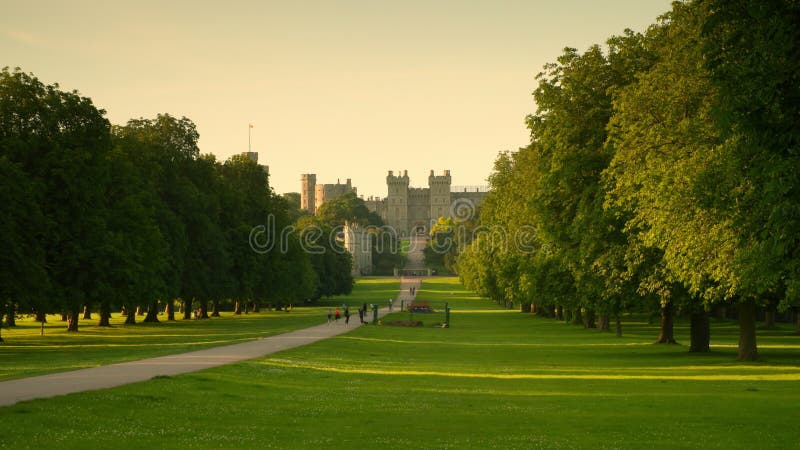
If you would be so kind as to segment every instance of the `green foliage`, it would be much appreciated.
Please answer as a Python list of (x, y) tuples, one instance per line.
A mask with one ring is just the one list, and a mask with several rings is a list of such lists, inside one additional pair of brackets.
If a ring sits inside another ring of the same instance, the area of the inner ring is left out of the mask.
[[(109, 182), (107, 158), (111, 149), (109, 125), (101, 110), (96, 109), (90, 99), (58, 90), (58, 85), (46, 86), (34, 77), (17, 70), (2, 69), (0, 77), (0, 154), (19, 174), (24, 173), (35, 196), (23, 196), (19, 201), (26, 202), (35, 199), (44, 218), (43, 223), (32, 223), (33, 229), (38, 229), (32, 263), (37, 266), (36, 253), (43, 255), (50, 289), (47, 295), (69, 316), (71, 328), (77, 331), (77, 314), (84, 304), (98, 300), (105, 282), (103, 254), (107, 235), (105, 189)], [(30, 236), (19, 241), (34, 246)], [(32, 277), (40, 276), (34, 267)], [(32, 265), (21, 261), (20, 267)], [(27, 255), (18, 255), (18, 259), (25, 259)]]
[[(797, 117), (800, 92), (798, 57), (800, 9), (795, 1), (701, 0), (677, 3), (643, 35), (629, 31), (609, 39), (605, 51), (596, 45), (581, 53), (570, 47), (540, 74), (534, 96), (538, 110), (528, 118), (532, 144), (514, 153), (500, 154), (490, 181), (493, 189), (485, 201), (482, 223), (490, 231), (459, 257), (460, 274), (466, 285), (496, 300), (558, 306), (619, 316), (622, 312), (660, 303), (668, 327), (673, 303), (699, 314), (716, 302), (755, 303), (784, 308), (797, 303), (800, 272), (798, 254), (800, 211)], [(755, 359), (754, 315), (743, 315), (740, 359)], [(534, 229), (533, 251), (520, 252), (507, 236), (526, 225)]]
[[(397, 251), (397, 236), (392, 233), (385, 231), (381, 228), (384, 224), (380, 216), (368, 210), (366, 203), (353, 192), (348, 192), (333, 200), (325, 202), (317, 212), (316, 217), (303, 220), (300, 222), (307, 225), (311, 223), (323, 230), (327, 234), (340, 229), (347, 223), (361, 225), (369, 233), (372, 245), (374, 273), (381, 275), (392, 275), (394, 268), (401, 266), (401, 259)], [(319, 261), (315, 266), (320, 270), (323, 265)], [(329, 247), (334, 248), (338, 243)], [(340, 266), (342, 270), (347, 266)], [(322, 279), (322, 274), (318, 273)]]
[[(271, 222), (277, 235), (291, 224), (288, 204), (270, 190), (266, 171), (246, 158), (236, 156), (222, 164), (212, 155), (199, 155), (197, 129), (190, 119), (160, 115), (153, 119), (136, 119), (112, 128), (88, 98), (60, 91), (57, 85), (46, 86), (29, 74), (5, 69), (0, 74), (0, 207), (6, 220), (2, 221), (2, 256), (0, 260), (0, 314), (17, 311), (62, 312), (68, 315), (70, 330), (77, 331), (79, 310), (100, 306), (102, 324), (106, 324), (112, 307), (123, 307), (132, 313), (138, 306), (148, 310), (146, 321), (157, 321), (157, 301), (183, 298), (190, 304), (197, 300), (202, 317), (207, 317), (209, 301), (216, 305), (231, 298), (248, 302), (293, 303), (313, 297), (318, 285), (310, 260), (301, 247), (297, 236), (290, 234), (269, 252), (257, 252), (250, 243), (253, 228)], [(336, 294), (351, 290), (345, 280), (337, 280)], [(192, 307), (188, 305), (184, 318), (189, 318)], [(340, 256), (339, 267), (348, 263)]]
[(373, 216), (367, 208), (366, 203), (353, 192), (348, 192), (333, 200), (324, 202), (317, 212), (316, 218), (320, 224), (331, 228), (342, 225), (346, 222), (357, 223), (363, 226), (371, 225), (381, 227), (382, 223), (379, 218), (376, 223)]

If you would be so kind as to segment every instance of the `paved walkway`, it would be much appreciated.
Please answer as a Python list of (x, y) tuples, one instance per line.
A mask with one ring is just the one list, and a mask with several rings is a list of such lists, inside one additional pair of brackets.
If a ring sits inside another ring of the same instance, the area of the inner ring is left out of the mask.
[[(305, 345), (348, 332), (361, 326), (356, 312), (351, 317), (350, 325), (345, 326), (343, 318), (332, 324), (324, 324), (283, 334), (238, 344), (217, 347), (180, 354), (152, 358), (73, 371), (50, 374), (0, 382), (0, 406), (12, 405), (18, 402), (38, 398), (44, 398), (85, 391), (103, 389), (148, 380), (158, 376), (173, 376), (260, 357), (281, 351)], [(419, 285), (419, 279), (401, 278), (401, 290), (394, 303), (394, 313), (400, 310), (401, 300), (408, 304), (411, 297), (409, 287)], [(379, 308), (379, 318), (389, 313), (388, 305)], [(372, 320), (372, 314), (368, 314), (368, 320)]]

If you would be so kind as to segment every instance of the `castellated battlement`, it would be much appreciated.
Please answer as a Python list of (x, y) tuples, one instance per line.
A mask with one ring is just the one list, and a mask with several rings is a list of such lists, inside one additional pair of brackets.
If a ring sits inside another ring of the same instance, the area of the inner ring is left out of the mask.
[[(458, 199), (469, 201), (476, 206), (480, 205), (487, 192), (486, 190), (478, 190), (467, 192), (451, 192), (452, 180), (450, 170), (443, 170), (439, 176), (431, 169), (428, 179), (428, 188), (409, 187), (410, 181), (407, 170), (397, 171), (389, 170), (386, 177), (387, 189), (387, 196), (383, 198), (370, 196), (365, 202), (368, 209), (381, 217), (386, 225), (394, 228), (400, 236), (407, 236), (416, 233), (427, 233), (430, 227), (439, 217), (450, 217), (452, 213), (450, 205)], [(337, 184), (316, 184), (316, 175), (306, 173), (302, 178), (301, 204), (305, 210), (315, 213), (324, 202), (333, 200), (347, 192), (356, 192), (349, 179), (343, 184), (337, 180)]]
[(316, 174), (303, 174), (301, 177), (301, 209), (309, 212), (315, 214), (324, 203), (328, 201), (334, 200), (344, 194), (350, 192), (357, 194), (357, 189), (352, 184), (351, 179), (347, 178), (345, 183), (341, 183), (339, 179), (335, 184), (316, 184)]

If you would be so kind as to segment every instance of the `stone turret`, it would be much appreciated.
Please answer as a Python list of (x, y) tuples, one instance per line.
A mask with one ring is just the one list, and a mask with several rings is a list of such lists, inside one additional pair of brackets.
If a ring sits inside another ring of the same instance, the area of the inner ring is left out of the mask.
[(386, 219), (387, 225), (395, 228), (402, 236), (408, 229), (408, 196), (409, 178), (406, 170), (401, 176), (399, 171), (397, 176), (393, 175), (393, 171), (389, 171), (386, 179), (388, 192), (386, 203)]
[(301, 209), (313, 214), (316, 210), (315, 203), (315, 198), (316, 174), (303, 174), (301, 177)]
[(440, 217), (450, 217), (451, 193), (450, 195), (452, 179), (451, 179), (450, 170), (444, 170), (442, 176), (436, 176), (433, 170), (431, 170), (428, 181), (430, 192), (430, 217), (433, 222)]

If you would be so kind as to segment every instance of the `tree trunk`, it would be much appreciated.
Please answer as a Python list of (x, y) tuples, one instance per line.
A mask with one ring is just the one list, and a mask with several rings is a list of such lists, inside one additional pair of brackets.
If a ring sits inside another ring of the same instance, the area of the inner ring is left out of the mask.
[(661, 324), (660, 335), (656, 343), (661, 344), (675, 344), (677, 343), (674, 338), (674, 327), (673, 306), (671, 301), (667, 301), (662, 305), (661, 312)]
[(252, 305), (252, 312), (256, 313), (260, 312), (260, 306), (258, 302), (259, 301), (254, 301)]
[(212, 312), (211, 317), (220, 317), (218, 301), (216, 300), (215, 299), (212, 303)]
[(126, 308), (126, 319), (124, 323), (125, 325), (131, 324), (131, 325), (136, 323), (136, 311), (132, 309), (128, 308)]
[(598, 327), (600, 331), (610, 331), (610, 318), (608, 314), (602, 314), (600, 317), (599, 325)]
[(563, 307), (564, 306), (558, 305), (557, 304), (555, 313), (556, 317), (556, 320), (560, 320), (558, 321), (564, 320)]
[(12, 303), (10, 303), (5, 317), (5, 325), (8, 327), (15, 327), (16, 325), (15, 317), (16, 309), (16, 304)]
[(587, 309), (586, 315), (585, 324), (584, 323), (585, 328), (596, 328), (597, 326), (595, 322), (595, 311), (592, 309)]
[(209, 318), (208, 311), (208, 302), (207, 300), (203, 300), (199, 302), (198, 313), (199, 311), (199, 318), (202, 319), (207, 319)]
[(98, 326), (102, 327), (106, 327), (110, 326), (110, 322), (111, 314), (110, 305), (108, 301), (101, 301), (100, 306), (100, 312), (99, 310), (100, 318), (98, 324)]
[(621, 320), (619, 316), (617, 316), (615, 322), (616, 320), (616, 336), (618, 337), (622, 337), (622, 325)]
[(776, 311), (772, 305), (768, 305), (767, 309), (765, 311), (765, 318), (763, 326), (764, 329), (776, 329)]
[(572, 320), (572, 324), (577, 325), (583, 325), (583, 321), (581, 309), (580, 307), (575, 309)]
[(159, 323), (158, 314), (158, 301), (154, 300), (148, 305), (146, 317), (142, 322), (149, 323)]
[(67, 332), (78, 332), (78, 324), (79, 314), (76, 310), (75, 312), (71, 312), (67, 314)]
[(136, 315), (139, 316), (144, 315), (144, 314), (143, 310), (141, 306), (137, 306), (135, 312)]
[(709, 314), (703, 310), (692, 312), (690, 326), (690, 347), (689, 352), (709, 352), (710, 348), (710, 325)]
[(235, 303), (234, 314), (235, 315), (241, 315), (242, 313), (241, 306), (241, 302), (237, 300)]
[(738, 361), (754, 361), (758, 359), (756, 337), (756, 304), (752, 301), (746, 301), (739, 304), (739, 326), (740, 334), (739, 338), (738, 357)]
[(727, 308), (726, 306), (722, 306), (719, 310), (719, 318), (723, 320), (727, 320)]
[(521, 303), (520, 306), (520, 312), (525, 313), (531, 313), (533, 310), (533, 305), (529, 303)]
[(38, 322), (45, 323), (47, 322), (46, 315), (46, 314), (40, 311), (36, 311), (35, 314), (35, 321)]
[(192, 319), (192, 312), (193, 300), (191, 299), (189, 300), (185, 300), (184, 306), (183, 317), (184, 320), (188, 320)]
[(796, 334), (800, 334), (800, 308), (799, 308), (795, 311), (796, 327)]
[(88, 305), (85, 305), (83, 309), (83, 319), (87, 320), (91, 320), (92, 319), (91, 314), (91, 312)]
[(68, 320), (68, 315), (64, 313), (61, 313), (61, 317), (60, 321), (65, 322), (69, 321)]
[(167, 320), (170, 321), (175, 321), (175, 307), (174, 300), (168, 300), (165, 307), (165, 311), (167, 315)]

